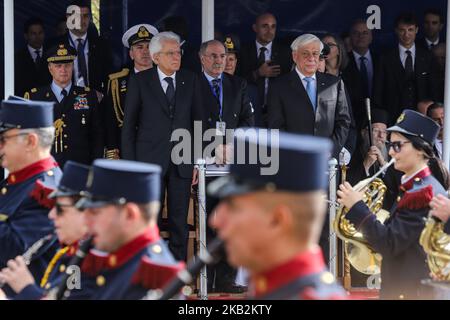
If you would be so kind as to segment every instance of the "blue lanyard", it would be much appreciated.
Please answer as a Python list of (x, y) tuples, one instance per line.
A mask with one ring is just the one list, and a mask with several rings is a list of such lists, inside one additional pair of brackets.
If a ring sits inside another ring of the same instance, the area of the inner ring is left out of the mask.
[[(223, 102), (222, 104), (223, 96), (223, 90), (222, 85), (223, 79), (223, 75), (221, 75), (221, 80), (219, 83), (219, 97), (217, 97), (219, 105), (219, 119), (222, 123), (223, 109)], [(210, 86), (214, 96), (216, 95), (212, 81), (208, 81), (210, 84)]]
[[(76, 46), (70, 34), (68, 34), (69, 41), (72, 47), (76, 49), (78, 54), (80, 54), (77, 49), (78, 49), (78, 48), (77, 44)], [(87, 36), (86, 38), (83, 42), (82, 47), (82, 54), (84, 54), (86, 44), (88, 39), (87, 40)]]

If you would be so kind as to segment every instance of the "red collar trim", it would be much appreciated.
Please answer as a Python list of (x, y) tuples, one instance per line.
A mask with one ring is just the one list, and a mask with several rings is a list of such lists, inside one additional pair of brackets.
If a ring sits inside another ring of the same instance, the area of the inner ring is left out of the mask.
[(414, 182), (417, 182), (424, 178), (429, 176), (432, 174), (430, 169), (429, 167), (425, 167), (424, 169), (420, 171), (415, 175), (409, 179), (409, 180), (404, 183), (400, 185), (400, 189), (404, 192), (413, 188)]
[(283, 285), (288, 283), (292, 280), (301, 276), (304, 276), (320, 272), (324, 270), (325, 266), (322, 253), (320, 247), (315, 248), (299, 254), (289, 261), (267, 272), (253, 276), (252, 281), (256, 297), (266, 294)]
[(33, 176), (43, 172), (54, 168), (58, 166), (58, 165), (52, 156), (48, 158), (44, 159), (36, 162), (20, 170), (15, 172), (8, 175), (7, 181), (9, 185), (17, 184), (27, 180)]
[(155, 226), (148, 228), (144, 233), (127, 243), (116, 251), (105, 256), (101, 255), (98, 255), (91, 251), (83, 262), (83, 271), (93, 275), (98, 274), (101, 270), (118, 268), (128, 261), (140, 251), (149, 245), (149, 244), (160, 240), (159, 231), (158, 227), (155, 224)]

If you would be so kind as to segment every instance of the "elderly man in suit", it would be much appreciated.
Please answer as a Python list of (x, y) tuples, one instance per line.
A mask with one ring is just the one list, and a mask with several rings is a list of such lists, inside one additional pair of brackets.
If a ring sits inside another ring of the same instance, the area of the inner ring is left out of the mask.
[(268, 96), (268, 120), (269, 128), (281, 129), (290, 132), (332, 138), (334, 145), (333, 154), (336, 158), (346, 142), (351, 121), (348, 104), (343, 83), (339, 78), (328, 74), (317, 72), (319, 60), (323, 45), (319, 38), (311, 34), (304, 34), (295, 39), (291, 46), (293, 59), (296, 65), (295, 69), (275, 81), (271, 87)]
[(170, 235), (169, 246), (177, 260), (185, 260), (187, 255), (188, 228), (187, 217), (190, 197), (191, 179), (193, 175), (192, 158), (188, 162), (179, 163), (170, 157), (176, 142), (171, 141), (172, 133), (179, 128), (185, 130), (193, 136), (193, 124), (195, 119), (200, 117), (194, 107), (201, 106), (199, 99), (197, 78), (192, 72), (185, 70), (180, 70), (182, 52), (180, 48), (180, 39), (174, 32), (161, 32), (153, 37), (149, 46), (151, 56), (157, 67), (142, 71), (130, 77), (125, 105), (124, 119), (122, 133), (122, 153), (123, 159), (157, 164), (162, 167), (162, 190), (167, 190), (168, 230)]

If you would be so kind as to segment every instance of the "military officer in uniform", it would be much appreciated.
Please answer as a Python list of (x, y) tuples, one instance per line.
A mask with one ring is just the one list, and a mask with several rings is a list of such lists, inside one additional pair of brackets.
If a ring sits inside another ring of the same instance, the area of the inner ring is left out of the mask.
[[(326, 212), (325, 192), (327, 181), (326, 175), (328, 155), (331, 151), (332, 145), (328, 139), (316, 137), (273, 132), (260, 129), (252, 136), (252, 129), (235, 132), (235, 150), (244, 150), (261, 154), (262, 148), (270, 149), (273, 156), (270, 163), (256, 157), (256, 164), (240, 164), (235, 161), (230, 167), (230, 175), (213, 181), (208, 187), (209, 194), (222, 199), (209, 223), (217, 229), (218, 235), (224, 242), (229, 262), (233, 265), (246, 267), (250, 275), (249, 293), (257, 299), (341, 299), (346, 297), (345, 291), (336, 284), (332, 274), (327, 271), (318, 242)], [(253, 155), (237, 154), (236, 159), (252, 158)]]
[(95, 249), (88, 254), (81, 265), (81, 295), (85, 289), (90, 299), (141, 299), (146, 295), (147, 291), (160, 288), (175, 275), (185, 265), (175, 261), (164, 241), (160, 238), (157, 223), (157, 217), (160, 205), (160, 180), (161, 168), (155, 165), (123, 160), (112, 161), (105, 159), (99, 159), (94, 161), (87, 185), (86, 192), (76, 205), (79, 209), (84, 209), (89, 234), (93, 237), (93, 244)]
[(55, 102), (54, 113), (55, 139), (52, 150), (52, 153), (60, 166), (63, 167), (66, 161), (69, 160), (85, 164), (90, 165), (94, 159), (103, 157), (104, 132), (102, 124), (101, 113), (99, 109), (95, 92), (91, 91), (88, 87), (79, 87), (72, 84), (73, 62), (76, 57), (76, 51), (72, 47), (65, 44), (60, 44), (48, 50), (47, 57), (48, 67), (53, 79), (50, 85), (39, 88), (34, 88), (25, 94), (25, 98), (32, 100), (50, 101)]
[(41, 279), (35, 279), (29, 271), (27, 266), (24, 261), (23, 257), (19, 256), (15, 259), (9, 262), (10, 267), (5, 269), (0, 272), (0, 281), (6, 282), (17, 294), (14, 299), (36, 300), (43, 298), (50, 288), (57, 287), (64, 275), (69, 262), (76, 252), (80, 242), (82, 243), (86, 237), (87, 231), (83, 213), (76, 208), (74, 204), (80, 199), (80, 194), (85, 188), (89, 170), (88, 166), (76, 163), (71, 161), (67, 161), (64, 167), (63, 175), (57, 189), (49, 195), (49, 199), (56, 199), (55, 206), (50, 211), (48, 217), (55, 223), (55, 230), (61, 247), (59, 249), (50, 261)]
[(150, 69), (153, 65), (149, 49), (149, 44), (152, 37), (158, 33), (157, 29), (151, 25), (147, 24), (140, 24), (132, 27), (123, 34), (122, 41), (123, 45), (128, 48), (130, 57), (133, 62), (132, 68), (124, 68), (120, 71), (109, 75), (109, 79), (107, 88), (106, 105), (106, 134), (105, 138), (106, 148), (106, 158), (111, 159), (120, 159), (120, 145), (121, 129), (123, 125), (125, 99), (127, 92), (128, 80), (130, 76), (144, 70)]
[(362, 193), (354, 190), (348, 182), (341, 185), (337, 193), (339, 197), (338, 202), (350, 210), (345, 216), (364, 236), (370, 246), (383, 257), (381, 269), (381, 285), (380, 298), (385, 299), (419, 299), (432, 298), (431, 287), (426, 287), (421, 284), (421, 280), (428, 278), (429, 273), (426, 261), (426, 254), (419, 243), (419, 239), (430, 211), (429, 203), (434, 195), (445, 194), (448, 187), (448, 173), (433, 151), (433, 144), (440, 130), (439, 125), (430, 118), (411, 110), (405, 110), (400, 116), (395, 125), (387, 129), (390, 133), (389, 154), (395, 161), (395, 168), (403, 173), (399, 190), (399, 195), (391, 210), (389, 219), (383, 224), (379, 222), (362, 200)]
[[(2, 102), (0, 113), (0, 156), (1, 166), (9, 171), (8, 177), (0, 183), (0, 269), (4, 268), (9, 265), (8, 261), (27, 252), (30, 272), (37, 279), (41, 278), (47, 265), (57, 248), (56, 237), (47, 236), (54, 233), (54, 226), (47, 216), (53, 205), (52, 201), (47, 199), (47, 195), (53, 191), (61, 176), (61, 172), (50, 152), (54, 137), (53, 118), (53, 103), (12, 100), (7, 100)], [(9, 286), (2, 287), (8, 295), (14, 295)], [(32, 244), (37, 244), (31, 250)]]

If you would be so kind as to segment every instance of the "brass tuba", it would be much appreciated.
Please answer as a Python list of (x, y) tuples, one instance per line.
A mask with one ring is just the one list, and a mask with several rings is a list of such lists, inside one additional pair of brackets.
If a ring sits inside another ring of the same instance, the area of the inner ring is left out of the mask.
[[(381, 254), (375, 252), (370, 246), (361, 232), (357, 231), (353, 224), (345, 218), (348, 209), (341, 205), (337, 211), (333, 226), (337, 236), (344, 241), (344, 250), (346, 251), (347, 257), (350, 263), (355, 269), (364, 274), (371, 275), (380, 273), (381, 264), (382, 258)], [(382, 208), (385, 193), (387, 188), (383, 182), (378, 176), (396, 161), (393, 157), (389, 163), (385, 164), (374, 176), (361, 181), (353, 187), (355, 191), (364, 191), (363, 201), (380, 222), (384, 223), (389, 216), (389, 212)]]
[(427, 262), (431, 272), (437, 279), (450, 282), (450, 236), (444, 232), (444, 223), (433, 217), (429, 217), (426, 222), (426, 224), (421, 234), (419, 242), (427, 255)]

